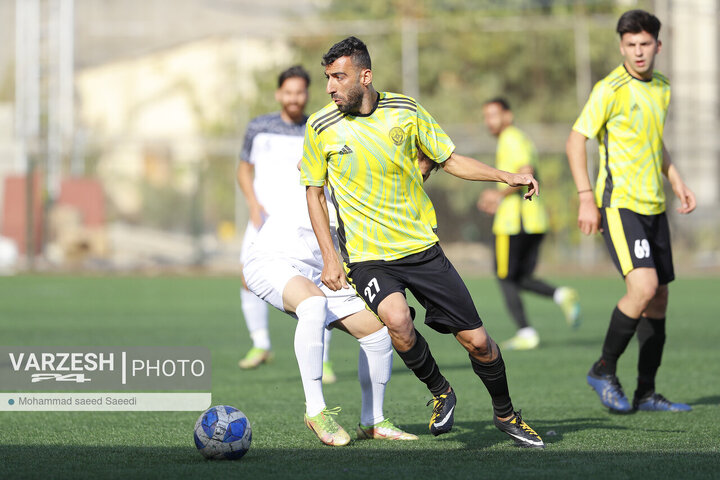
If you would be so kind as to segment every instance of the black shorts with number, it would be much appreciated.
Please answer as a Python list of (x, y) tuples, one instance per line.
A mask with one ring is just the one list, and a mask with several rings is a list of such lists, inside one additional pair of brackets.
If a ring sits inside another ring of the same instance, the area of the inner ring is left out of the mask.
[(437, 242), (427, 250), (395, 260), (388, 261), (376, 260), (348, 264), (350, 282), (372, 311), (377, 315), (380, 302), (392, 293), (399, 292), (405, 295), (405, 289), (409, 290), (426, 310), (425, 323), (439, 333), (451, 333), (478, 328), (483, 324), (474, 305), (472, 298), (465, 284)]
[(601, 209), (603, 237), (615, 265), (624, 277), (632, 270), (636, 268), (653, 268), (657, 272), (659, 284), (664, 285), (675, 279), (672, 256), (669, 227), (665, 212), (655, 215), (642, 215), (628, 209), (607, 207)]
[(545, 234), (536, 234), (520, 233), (512, 235), (496, 235), (495, 240), (495, 268), (496, 276), (500, 279), (506, 279), (512, 281), (519, 281), (524, 277), (531, 276), (536, 267), (539, 255), (539, 250)]

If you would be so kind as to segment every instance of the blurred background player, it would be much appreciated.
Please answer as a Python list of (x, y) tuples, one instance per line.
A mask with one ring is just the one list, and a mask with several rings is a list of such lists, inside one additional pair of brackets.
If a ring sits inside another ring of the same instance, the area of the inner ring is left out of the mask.
[[(250, 218), (244, 235), (241, 253), (241, 262), (245, 263), (247, 252), (260, 228), (269, 216), (283, 211), (292, 200), (297, 198), (298, 190), (304, 197), (304, 188), (300, 185), (297, 164), (302, 155), (303, 136), (307, 117), (304, 112), (309, 96), (310, 76), (302, 66), (293, 66), (279, 74), (275, 98), (281, 107), (280, 111), (255, 118), (248, 125), (244, 140), (237, 172), (237, 180), (248, 205)], [(244, 278), (241, 293), (242, 311), (253, 345), (244, 358), (239, 361), (239, 367), (246, 369), (255, 368), (272, 359), (271, 344), (268, 327), (268, 308), (266, 303), (248, 290)], [(324, 382), (331, 383), (336, 380), (326, 353), (324, 360)], [(330, 335), (328, 330), (324, 345), (329, 345)]]
[[(599, 396), (602, 404), (614, 411), (629, 412), (634, 410), (667, 411), (686, 411), (691, 409), (689, 405), (671, 402), (655, 391), (655, 377), (661, 362), (665, 339), (666, 312), (668, 300), (668, 283), (674, 279), (674, 272), (662, 174), (668, 178), (673, 191), (680, 201), (679, 214), (691, 213), (696, 206), (695, 195), (684, 183), (663, 143), (663, 133), (670, 97), (670, 86), (667, 78), (654, 70), (654, 61), (661, 48), (659, 39), (660, 21), (653, 15), (643, 10), (631, 10), (622, 15), (617, 24), (623, 63), (596, 84), (567, 141), (567, 155), (579, 197), (578, 226), (585, 235), (601, 232), (614, 263), (624, 277), (627, 290), (612, 313), (601, 356), (588, 372), (587, 381)], [(631, 405), (616, 376), (617, 361), (636, 332), (639, 344), (637, 388)], [(600, 166), (594, 196), (587, 169), (586, 140), (597, 137), (600, 147)]]
[[(484, 189), (478, 202), (478, 209), (493, 216), (493, 232), (495, 239), (495, 271), (508, 309), (518, 328), (516, 335), (500, 345), (505, 349), (516, 350), (529, 350), (539, 346), (539, 333), (529, 324), (520, 295), (520, 290), (527, 290), (552, 299), (561, 309), (569, 326), (576, 328), (579, 324), (580, 309), (577, 291), (568, 287), (555, 287), (533, 275), (537, 263), (540, 246), (548, 229), (548, 217), (540, 196), (531, 202), (523, 201), (523, 192), (521, 188), (498, 183), (496, 189)], [(528, 136), (513, 124), (513, 114), (507, 100), (503, 98), (493, 98), (483, 105), (484, 122), (489, 132), (498, 139), (495, 168), (509, 172), (533, 174), (537, 178), (538, 157), (535, 146)]]
[[(294, 346), (305, 395), (305, 423), (324, 444), (338, 446), (349, 444), (350, 437), (334, 418), (341, 408), (327, 409), (321, 385), (324, 332), (329, 328), (338, 328), (357, 338), (360, 345), (358, 376), (361, 387), (361, 420), (356, 430), (358, 439), (417, 440), (417, 436), (404, 432), (383, 416), (383, 404), (386, 385), (390, 379), (392, 367), (392, 345), (387, 330), (351, 287), (333, 291), (322, 283), (323, 258), (311, 225), (303, 192), (295, 201), (289, 202), (284, 212), (270, 216), (247, 253), (244, 271), (247, 283), (252, 292), (278, 309), (297, 319)], [(423, 173), (429, 174), (431, 163), (426, 159), (419, 159)], [(333, 244), (338, 245), (337, 231), (334, 224), (330, 227)], [(325, 204), (332, 219), (334, 210), (331, 204)]]

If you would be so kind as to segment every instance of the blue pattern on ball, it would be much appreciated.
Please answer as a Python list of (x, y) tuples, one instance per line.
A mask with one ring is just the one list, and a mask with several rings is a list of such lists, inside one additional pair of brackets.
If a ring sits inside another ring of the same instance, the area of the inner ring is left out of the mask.
[(202, 421), (202, 427), (208, 437), (213, 437), (218, 419), (217, 412), (213, 409), (208, 411), (207, 411)]
[(236, 441), (241, 439), (245, 432), (247, 421), (245, 418), (241, 418), (230, 423), (227, 428), (222, 442), (228, 443)]
[(237, 411), (239, 410), (235, 408), (230, 406), (224, 406), (226, 413), (229, 414)]
[(197, 449), (201, 449), (204, 448), (205, 445), (203, 445), (199, 437), (198, 437), (197, 433), (194, 433), (194, 438), (195, 444)]

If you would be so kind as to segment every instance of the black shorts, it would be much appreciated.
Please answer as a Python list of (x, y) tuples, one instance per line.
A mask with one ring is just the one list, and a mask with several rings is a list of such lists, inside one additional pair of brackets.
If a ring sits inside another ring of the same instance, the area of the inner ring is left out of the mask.
[(376, 260), (348, 264), (350, 282), (372, 311), (377, 315), (380, 302), (392, 293), (399, 292), (405, 295), (405, 289), (409, 290), (426, 310), (425, 323), (439, 333), (454, 333), (459, 331), (476, 329), (483, 325), (467, 287), (438, 244), (436, 243), (427, 250), (395, 260), (388, 261)]
[(636, 268), (653, 268), (657, 272), (659, 284), (664, 285), (675, 279), (674, 273), (669, 228), (666, 214), (648, 215), (642, 215), (628, 209), (607, 207), (601, 209), (603, 236), (612, 259), (616, 267), (624, 277), (632, 270)]
[(495, 240), (495, 271), (496, 275), (500, 280), (505, 279), (513, 281), (518, 281), (524, 277), (532, 275), (536, 267), (539, 255), (540, 246), (545, 234), (533, 234), (521, 233), (514, 235), (496, 235)]

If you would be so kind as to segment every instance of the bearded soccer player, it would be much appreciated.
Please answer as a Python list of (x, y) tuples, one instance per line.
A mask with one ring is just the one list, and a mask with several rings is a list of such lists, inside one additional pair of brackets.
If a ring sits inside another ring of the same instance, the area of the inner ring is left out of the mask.
[[(309, 95), (310, 76), (302, 66), (293, 66), (279, 73), (275, 98), (281, 107), (281, 111), (254, 118), (248, 125), (244, 140), (237, 172), (237, 180), (248, 205), (250, 217), (243, 239), (240, 262), (246, 263), (249, 250), (260, 228), (269, 216), (283, 211), (289, 202), (294, 202), (297, 197), (293, 194), (299, 189), (304, 193), (298, 182), (297, 164), (302, 154), (302, 141), (307, 118), (305, 110)], [(242, 369), (256, 368), (272, 359), (271, 344), (268, 327), (268, 308), (266, 303), (249, 291), (243, 278), (241, 293), (242, 311), (253, 345), (246, 355), (238, 363)], [(326, 330), (323, 369), (323, 382), (331, 383), (336, 380), (328, 357), (330, 332)]]
[[(426, 310), (425, 323), (440, 333), (452, 333), (469, 354), (472, 367), (491, 395), (496, 426), (522, 447), (543, 448), (544, 442), (514, 409), (510, 398), (504, 362), (497, 345), (487, 333), (464, 283), (441, 249), (435, 231), (437, 224), (434, 208), (423, 188), (421, 174), (417, 164), (418, 150), (449, 173), (469, 180), (500, 181), (512, 186), (529, 186), (528, 198), (537, 193), (537, 183), (531, 174), (511, 174), (455, 153), (455, 146), (429, 113), (412, 98), (399, 94), (375, 91), (370, 56), (364, 43), (355, 37), (350, 37), (331, 47), (323, 59), (331, 103), (310, 117), (306, 126), (301, 180), (307, 187), (308, 210), (323, 259), (322, 282), (333, 291), (348, 288), (348, 279), (369, 307), (387, 327), (394, 347), (400, 357), (433, 394), (430, 430), (435, 436), (448, 432), (453, 424), (456, 396), (448, 381), (440, 372), (426, 341), (415, 328), (405, 294), (408, 288)], [(336, 208), (339, 245), (347, 275), (333, 245), (323, 187), (327, 181), (331, 190), (331, 199)]]
[[(602, 404), (612, 411), (626, 413), (634, 411), (690, 411), (690, 405), (670, 401), (655, 391), (655, 377), (661, 361), (665, 339), (668, 284), (675, 278), (674, 273), (662, 175), (667, 177), (681, 205), (676, 210), (681, 214), (691, 213), (696, 205), (695, 195), (684, 183), (663, 143), (663, 132), (670, 96), (670, 84), (665, 76), (654, 70), (655, 59), (661, 48), (659, 37), (660, 21), (653, 15), (643, 10), (631, 10), (622, 15), (617, 24), (623, 63), (596, 84), (567, 141), (567, 155), (579, 197), (578, 226), (586, 236), (601, 231), (613, 261), (625, 280), (626, 292), (613, 311), (599, 360), (593, 364), (587, 376), (588, 383), (596, 391)], [(616, 375), (617, 362), (636, 333), (639, 345), (637, 385), (632, 403), (627, 398)], [(587, 139), (595, 137), (599, 140), (601, 164), (594, 192), (588, 175), (585, 145)]]

